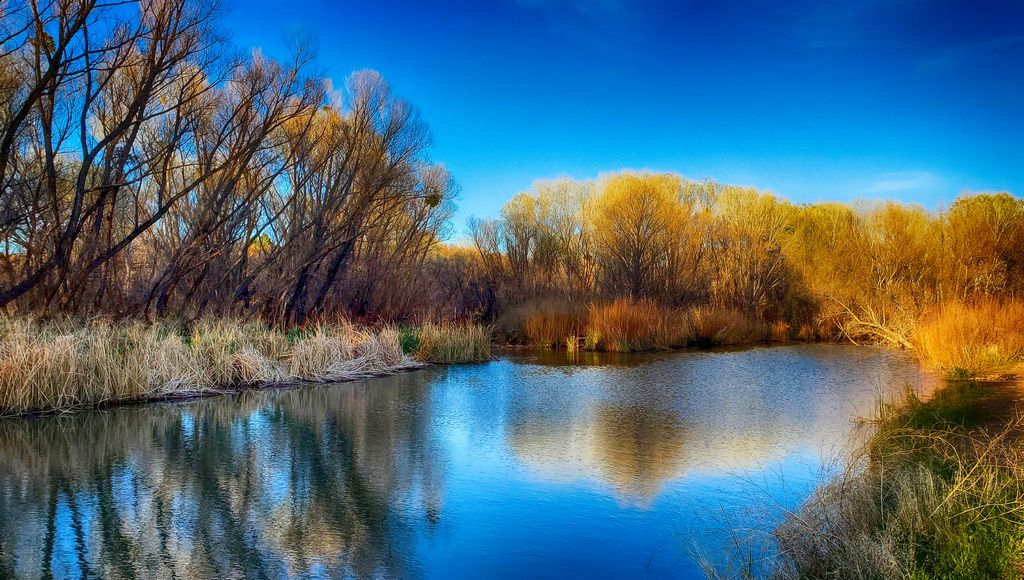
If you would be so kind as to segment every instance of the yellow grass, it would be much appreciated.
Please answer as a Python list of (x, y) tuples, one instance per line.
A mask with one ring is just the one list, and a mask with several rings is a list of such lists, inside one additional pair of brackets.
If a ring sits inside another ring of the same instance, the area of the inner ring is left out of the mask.
[(777, 342), (784, 342), (790, 340), (791, 334), (791, 326), (789, 323), (782, 321), (777, 321), (769, 325), (769, 332), (771, 340)]
[(979, 375), (1004, 371), (1024, 360), (1024, 301), (985, 299), (970, 303), (948, 303), (924, 316), (917, 329), (915, 345), (920, 356), (925, 363), (935, 368), (952, 374)]
[(801, 324), (797, 332), (796, 338), (801, 341), (812, 342), (819, 338), (819, 333), (815, 328), (808, 324)]
[(201, 322), (186, 330), (170, 324), (116, 323), (98, 320), (78, 324), (70, 321), (43, 322), (29, 319), (5, 318), (0, 319), (0, 415), (59, 410), (117, 402), (191, 394), (213, 389), (247, 386), (256, 387), (295, 381), (336, 381), (388, 373), (421, 364), (404, 354), (398, 332), (393, 328), (371, 331), (348, 324), (322, 325), (299, 333), (293, 338), (260, 323), (231, 320)]

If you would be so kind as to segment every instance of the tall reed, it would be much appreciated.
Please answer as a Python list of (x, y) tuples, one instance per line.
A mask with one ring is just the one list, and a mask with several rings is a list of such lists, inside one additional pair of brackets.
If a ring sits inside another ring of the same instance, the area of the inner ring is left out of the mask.
[(542, 348), (556, 348), (563, 345), (568, 348), (570, 342), (575, 346), (578, 338), (585, 333), (587, 318), (587, 311), (568, 304), (556, 303), (542, 303), (529, 306), (524, 314), (523, 321), (523, 331), (531, 345)]
[(588, 345), (599, 350), (622, 352), (677, 348), (686, 345), (692, 335), (689, 319), (684, 311), (661, 306), (651, 301), (636, 301), (621, 299), (609, 304), (591, 305), (588, 314), (586, 337)]
[(694, 308), (690, 312), (690, 318), (695, 342), (699, 345), (732, 345), (750, 343), (765, 340), (768, 332), (766, 326), (752, 321), (737, 309), (703, 306)]
[(970, 303), (954, 302), (945, 304), (924, 316), (916, 330), (915, 346), (923, 361), (933, 367), (951, 374), (972, 376), (1004, 371), (1024, 360), (1024, 300), (981, 299)]

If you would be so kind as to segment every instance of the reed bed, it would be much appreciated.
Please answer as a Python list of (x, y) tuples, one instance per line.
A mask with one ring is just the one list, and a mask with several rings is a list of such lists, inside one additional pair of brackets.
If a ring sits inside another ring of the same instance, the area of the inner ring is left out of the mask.
[(754, 321), (735, 309), (701, 306), (688, 309), (666, 307), (653, 301), (620, 299), (610, 303), (590, 304), (585, 311), (546, 303), (523, 308), (523, 330), (531, 346), (543, 348), (565, 348), (570, 351), (589, 350), (623, 352), (672, 349), (689, 346), (714, 346), (790, 340), (794, 333), (788, 323), (781, 321), (770, 324)]
[(924, 316), (916, 332), (915, 346), (921, 358), (926, 364), (954, 376), (983, 376), (987, 374), (1004, 372), (1024, 360), (1024, 300), (1010, 300), (984, 299), (969, 303), (955, 302), (946, 304)]
[(556, 304), (544, 303), (535, 306), (524, 313), (522, 322), (524, 334), (531, 345), (542, 348), (557, 348), (562, 345), (571, 350), (577, 350), (578, 338), (586, 333), (587, 311), (579, 309), (567, 304)]
[(694, 342), (700, 345), (736, 345), (764, 341), (769, 339), (767, 325), (753, 321), (736, 309), (707, 307), (696, 307), (689, 312), (694, 334)]
[(117, 323), (101, 320), (78, 322), (68, 320), (42, 321), (25, 318), (1, 318), (0, 323), (0, 415), (58, 411), (121, 402), (187, 396), (224, 389), (262, 387), (288, 383), (340, 381), (386, 374), (420, 366), (425, 362), (459, 362), (489, 358), (490, 335), (485, 329), (470, 325), (426, 325), (420, 332), (420, 349), (410, 357), (403, 351), (400, 331), (389, 326), (375, 331), (346, 323), (318, 325), (285, 333), (258, 322), (231, 320), (202, 321), (190, 326), (167, 323), (146, 324), (139, 322)]

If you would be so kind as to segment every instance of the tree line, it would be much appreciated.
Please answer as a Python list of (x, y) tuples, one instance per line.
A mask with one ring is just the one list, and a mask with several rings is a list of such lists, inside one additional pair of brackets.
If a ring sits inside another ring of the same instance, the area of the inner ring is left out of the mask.
[(1005, 193), (962, 195), (946, 211), (934, 213), (917, 206), (885, 202), (795, 204), (756, 189), (689, 180), (674, 174), (622, 172), (583, 182), (565, 179), (537, 183), (531, 192), (518, 194), (504, 206), (498, 219), (471, 221), (470, 234), (485, 292), (470, 295), (471, 309), (494, 314), (530, 302), (558, 300), (567, 306), (624, 298), (651, 301), (674, 307), (705, 305), (736, 310), (756, 321), (783, 321), (861, 339), (905, 345), (912, 327), (924, 311), (940, 303), (985, 297), (1018, 298), (1024, 296), (1024, 201)]

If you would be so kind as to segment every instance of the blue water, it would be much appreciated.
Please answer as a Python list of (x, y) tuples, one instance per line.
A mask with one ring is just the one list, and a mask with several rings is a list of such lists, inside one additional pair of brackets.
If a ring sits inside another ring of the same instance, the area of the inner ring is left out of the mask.
[(906, 355), (875, 348), (833, 345), (799, 345), (727, 351), (626, 355), (548, 353), (512, 355), (487, 364), (432, 368), (382, 379), (227, 396), (186, 403), (126, 407), (59, 417), (0, 421), (0, 576), (111, 577), (700, 577), (699, 557), (727, 566), (734, 536), (759, 553), (771, 555), (771, 530), (787, 509), (795, 508), (834, 467), (859, 417), (869, 415), (878, 396), (891, 396), (909, 385), (926, 391), (932, 383)]

